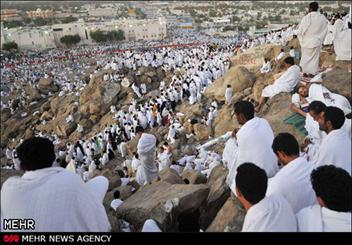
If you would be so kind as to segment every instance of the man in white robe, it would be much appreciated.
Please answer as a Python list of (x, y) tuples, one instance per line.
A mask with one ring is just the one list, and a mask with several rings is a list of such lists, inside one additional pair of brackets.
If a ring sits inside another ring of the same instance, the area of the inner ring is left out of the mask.
[(134, 92), (138, 97), (139, 98), (143, 97), (142, 96), (139, 89), (137, 85), (136, 86), (134, 82), (132, 85), (133, 86), (131, 86)]
[(18, 152), (21, 163), (21, 169), (26, 172), (21, 176), (12, 177), (5, 181), (1, 190), (1, 223), (3, 224), (4, 219), (33, 219), (35, 222), (35, 229), (30, 231), (43, 232), (109, 232), (111, 228), (105, 209), (102, 203), (103, 199), (108, 188), (108, 181), (105, 177), (99, 176), (85, 184), (79, 176), (60, 167), (51, 167), (55, 158), (54, 147), (50, 140), (41, 138), (31, 138), (25, 141), (18, 148)]
[(317, 2), (313, 2), (309, 4), (309, 13), (303, 17), (298, 29), (298, 37), (301, 47), (302, 56), (300, 61), (300, 65), (302, 68), (303, 73), (314, 75), (318, 72), (319, 68), (319, 61), (321, 48), (326, 36), (327, 32), (327, 21), (324, 15), (321, 14), (317, 11), (319, 6)]
[(351, 175), (351, 140), (348, 135), (347, 131), (342, 128), (345, 122), (345, 116), (342, 110), (336, 107), (331, 106), (326, 108), (321, 114), (318, 119), (319, 126), (321, 130), (325, 131), (327, 135), (322, 141), (317, 154), (317, 158), (315, 162), (316, 166), (328, 165), (331, 164), (344, 169)]
[(256, 112), (260, 112), (259, 111), (267, 98), (270, 98), (280, 93), (285, 92), (292, 92), (299, 81), (300, 75), (300, 67), (296, 65), (295, 66), (294, 60), (292, 57), (288, 57), (284, 60), (285, 64), (286, 69), (287, 68), (286, 72), (271, 85), (266, 86), (263, 90), (260, 98), (258, 106), (256, 108)]
[(336, 55), (336, 61), (340, 60), (351, 61), (352, 56), (351, 39), (351, 22), (348, 23), (347, 26), (343, 23), (339, 24), (337, 22), (334, 26), (335, 30), (334, 31), (334, 41), (333, 39), (334, 48)]
[(137, 149), (138, 154), (142, 164), (138, 171), (141, 170), (142, 172), (143, 180), (144, 182), (138, 184), (142, 185), (146, 183), (149, 184), (155, 179), (158, 177), (158, 169), (156, 166), (154, 156), (155, 158), (156, 137), (153, 135), (144, 133), (144, 131), (142, 127), (137, 127), (136, 129), (136, 133), (140, 135), (140, 138), (138, 142)]
[(284, 49), (281, 49), (280, 53), (278, 55), (275, 59), (276, 62), (280, 61), (285, 55)]
[(266, 198), (265, 194), (267, 187), (267, 183), (268, 179), (264, 170), (252, 163), (243, 163), (238, 169), (236, 177), (236, 191), (238, 199), (247, 211), (241, 232), (297, 232), (297, 225), (295, 216), (293, 211), (286, 199), (279, 195), (267, 196)]
[(169, 131), (168, 130), (167, 140), (170, 141), (171, 145), (172, 144), (175, 142), (176, 130), (174, 125), (171, 125)]
[(225, 91), (225, 103), (226, 105), (230, 105), (231, 103), (232, 98), (233, 94), (233, 90), (230, 84), (228, 85), (227, 86), (227, 87)]
[(307, 162), (305, 158), (299, 156), (299, 145), (294, 136), (288, 133), (281, 133), (275, 137), (272, 147), (273, 151), (277, 156), (280, 163), (284, 165), (276, 175), (269, 179), (267, 192), (266, 193), (267, 196), (276, 195), (283, 195), (290, 204), (293, 209), (294, 213), (296, 213), (301, 209), (308, 206), (313, 205), (316, 203), (315, 195), (310, 182), (310, 174), (314, 168), (314, 164)]
[(266, 73), (271, 72), (272, 68), (271, 67), (271, 63), (269, 59), (265, 59), (262, 67), (261, 67), (260, 71), (262, 74)]
[(242, 164), (246, 162), (251, 162), (265, 170), (267, 174), (267, 176), (272, 177), (277, 173), (278, 169), (277, 159), (274, 153), (272, 152), (271, 147), (274, 137), (273, 132), (269, 124), (265, 119), (254, 117), (254, 109), (253, 104), (247, 101), (240, 101), (235, 104), (235, 113), (237, 120), (241, 126), (239, 129), (235, 129), (233, 133), (233, 138), (236, 138), (236, 145), (231, 144), (231, 150), (234, 157), (231, 162), (226, 163), (229, 167), (229, 173), (227, 177), (227, 183), (235, 194), (235, 179), (237, 168)]
[(351, 213), (351, 187), (352, 179), (349, 173), (342, 169), (331, 165), (327, 166), (322, 166), (313, 171), (311, 175), (312, 185), (317, 197), (319, 205), (309, 206), (299, 211), (296, 215), (297, 217), (298, 231), (303, 232), (351, 232), (351, 222), (352, 218)]

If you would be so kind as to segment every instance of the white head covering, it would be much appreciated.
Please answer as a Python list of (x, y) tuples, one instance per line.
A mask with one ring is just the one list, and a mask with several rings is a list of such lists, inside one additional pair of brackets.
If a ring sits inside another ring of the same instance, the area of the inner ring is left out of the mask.
[(142, 154), (151, 151), (154, 147), (155, 149), (156, 143), (156, 138), (154, 135), (150, 134), (143, 133), (138, 143), (137, 148), (139, 154)]
[(141, 232), (162, 232), (156, 223), (153, 219), (149, 219), (147, 220), (146, 220), (144, 224)]

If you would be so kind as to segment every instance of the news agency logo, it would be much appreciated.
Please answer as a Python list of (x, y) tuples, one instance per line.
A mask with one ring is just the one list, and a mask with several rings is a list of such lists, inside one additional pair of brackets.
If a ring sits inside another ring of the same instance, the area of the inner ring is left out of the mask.
[(13, 234), (7, 235), (7, 234), (3, 236), (3, 239), (4, 243), (19, 243), (20, 241), (20, 237), (17, 235)]

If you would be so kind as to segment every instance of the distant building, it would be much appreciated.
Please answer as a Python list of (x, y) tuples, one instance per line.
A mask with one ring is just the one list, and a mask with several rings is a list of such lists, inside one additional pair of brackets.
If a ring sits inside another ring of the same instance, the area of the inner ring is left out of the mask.
[(81, 18), (79, 21), (65, 24), (57, 24), (50, 26), (45, 26), (34, 28), (13, 28), (5, 30), (2, 25), (1, 34), (1, 42), (15, 41), (18, 45), (20, 49), (44, 49), (58, 47), (63, 47), (63, 45), (60, 41), (61, 37), (68, 35), (73, 35), (78, 34), (81, 38), (80, 44), (91, 44), (94, 42), (90, 36), (90, 32), (98, 30), (105, 31), (121, 30), (124, 31), (125, 40), (129, 41), (140, 40), (159, 40), (167, 37), (166, 21), (164, 17), (157, 18), (159, 19), (143, 20), (130, 19), (99, 22), (84, 22)]
[(53, 11), (49, 9), (45, 10), (41, 10), (39, 7), (37, 10), (33, 11), (26, 11), (27, 17), (32, 19), (33, 18), (50, 18), (54, 16), (54, 12)]
[(22, 17), (20, 15), (21, 11), (16, 9), (1, 9), (1, 21), (7, 21), (22, 20)]
[(88, 11), (88, 15), (94, 17), (112, 17), (117, 16), (117, 9), (113, 8), (96, 8), (94, 9), (89, 9)]
[(35, 28), (15, 28), (4, 31), (5, 33), (2, 32), (1, 36), (2, 41), (7, 42), (13, 41), (16, 42), (19, 48), (24, 49), (42, 50), (43, 49), (54, 48), (55, 46), (53, 34), (50, 29), (51, 28), (47, 27)]

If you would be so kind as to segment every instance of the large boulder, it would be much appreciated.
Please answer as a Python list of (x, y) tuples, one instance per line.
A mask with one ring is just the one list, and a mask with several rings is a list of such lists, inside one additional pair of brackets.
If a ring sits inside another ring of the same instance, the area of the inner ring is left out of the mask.
[(300, 51), (301, 49), (300, 43), (298, 38), (292, 38), (288, 41), (287, 45), (288, 47), (292, 47), (296, 50)]
[(294, 113), (290, 110), (291, 98), (291, 93), (280, 93), (269, 100), (262, 108), (262, 109), (258, 115), (260, 117), (262, 117), (268, 121), (272, 128), (275, 135), (279, 133), (286, 132), (293, 134), (299, 142), (303, 142), (304, 135), (295, 129), (292, 125), (286, 124), (283, 120), (292, 115)]
[(348, 99), (349, 99), (350, 103), (352, 102), (352, 84), (351, 73), (347, 71), (340, 69), (335, 69), (325, 74), (324, 73), (322, 84), (326, 87), (332, 92), (337, 93), (344, 96)]
[(168, 167), (159, 172), (159, 176), (162, 181), (172, 184), (185, 184), (185, 183), (181, 177), (177, 172), (177, 171)]
[(238, 199), (233, 200), (230, 196), (217, 214), (215, 218), (207, 229), (206, 232), (222, 232), (226, 231), (239, 232), (243, 229), (242, 228), (245, 216), (245, 211)]
[(186, 214), (196, 212), (202, 205), (209, 192), (209, 188), (205, 185), (200, 185), (172, 184), (162, 181), (158, 181), (141, 188), (134, 194), (126, 200), (124, 202), (117, 210), (116, 214), (119, 219), (123, 219), (129, 222), (139, 230), (147, 219), (154, 219), (163, 232), (174, 232), (179, 230), (179, 216)]
[(208, 181), (207, 180), (206, 176), (198, 171), (192, 169), (188, 169), (184, 171), (183, 170), (181, 177), (182, 175), (182, 179), (188, 179), (191, 185), (192, 184), (204, 184)]
[(134, 152), (137, 152), (137, 147), (139, 139), (138, 135), (137, 137), (134, 138), (126, 143), (125, 147), (126, 147), (127, 154), (130, 156), (132, 156)]
[(264, 60), (265, 59), (274, 60), (278, 55), (279, 54), (281, 49), (281, 45), (270, 45), (270, 47), (264, 55), (264, 57), (263, 62)]
[(98, 115), (102, 116), (106, 114), (110, 110), (110, 106), (117, 103), (121, 89), (120, 84), (116, 83), (108, 83), (101, 80), (101, 76), (96, 75), (90, 82), (83, 90), (80, 95), (79, 102), (81, 106), (80, 111), (82, 114), (89, 115)]
[(214, 133), (215, 137), (221, 136), (229, 131), (233, 131), (235, 128), (239, 126), (239, 125), (233, 111), (233, 107), (231, 106), (223, 106), (221, 110), (219, 112), (217, 117), (215, 118), (214, 123)]
[(37, 86), (40, 93), (48, 94), (50, 92), (56, 92), (60, 89), (59, 88), (58, 86), (54, 84), (53, 80), (50, 76), (49, 78), (41, 78), (38, 83)]
[(210, 127), (206, 125), (199, 123), (198, 123), (194, 125), (193, 128), (195, 132), (195, 136), (198, 141), (207, 140), (212, 135), (212, 131)]
[[(237, 66), (238, 65), (243, 66), (249, 70), (249, 71), (254, 72), (259, 69), (262, 65), (264, 61), (263, 57), (270, 51), (273, 50), (274, 45), (270, 44), (264, 44), (266, 45), (261, 45), (254, 48), (248, 50), (231, 58), (231, 63)], [(274, 53), (272, 56), (274, 57)]]
[(63, 137), (67, 137), (75, 130), (77, 125), (76, 124), (72, 122), (68, 123), (65, 122), (67, 121), (61, 121), (56, 127), (56, 132), (58, 136)]
[(205, 230), (210, 224), (215, 217), (218, 212), (230, 195), (230, 190), (226, 182), (226, 179), (228, 172), (222, 165), (217, 165), (212, 171), (207, 183), (210, 189), (204, 208), (201, 210), (200, 223), (202, 229)]
[(231, 85), (233, 89), (233, 95), (244, 90), (247, 88), (252, 87), (255, 81), (255, 74), (251, 72), (246, 68), (242, 66), (236, 66), (231, 68), (225, 75), (218, 79), (209, 86), (205, 92), (205, 96), (209, 97), (218, 101), (225, 101), (225, 92), (227, 85)]
[(183, 113), (185, 116), (181, 118), (181, 122), (183, 123), (187, 123), (187, 120), (196, 117), (200, 117), (205, 113), (205, 109), (203, 104), (202, 103), (198, 103), (191, 105), (190, 105), (187, 103), (183, 103), (181, 104), (176, 106), (176, 111), (180, 113)]

